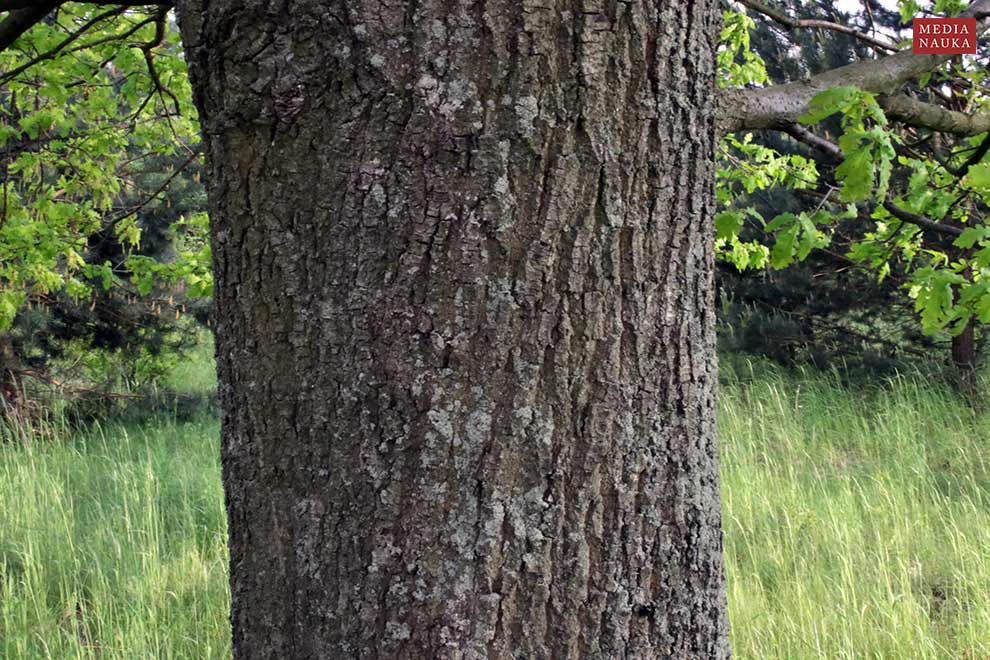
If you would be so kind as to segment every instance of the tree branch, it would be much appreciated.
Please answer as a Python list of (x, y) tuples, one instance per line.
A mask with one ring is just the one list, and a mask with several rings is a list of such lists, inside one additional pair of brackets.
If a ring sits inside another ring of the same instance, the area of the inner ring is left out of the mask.
[[(883, 205), (885, 209), (898, 219), (938, 233), (957, 236), (962, 234), (962, 230), (954, 226), (939, 222), (918, 214), (908, 211), (888, 200)], [(839, 161), (843, 160), (843, 154), (838, 145), (824, 138), (819, 137), (803, 126), (795, 125), (779, 129), (806, 144)], [(981, 144), (980, 148), (990, 149), (990, 135)], [(801, 194), (810, 194), (817, 197), (820, 193), (801, 190)], [(985, 153), (985, 149), (976, 159), (977, 163)]]
[[(51, 12), (63, 4), (65, 0), (0, 0), (0, 13), (7, 13), (6, 17), (0, 22), (0, 51), (6, 50), (24, 33), (44, 18)], [(131, 7), (148, 6), (155, 5), (169, 7), (174, 6), (174, 0), (81, 0), (89, 4), (104, 6)]]
[(155, 15), (135, 24), (125, 32), (104, 37), (85, 43), (79, 45), (66, 51), (65, 54), (69, 54), (80, 51), (92, 48), (96, 46), (115, 41), (124, 41), (145, 26), (155, 22), (159, 19)]
[(962, 234), (963, 230), (957, 227), (938, 222), (924, 216), (909, 211), (898, 206), (891, 201), (887, 201), (882, 205), (892, 215), (899, 220), (913, 224), (936, 232), (958, 236)]
[(42, 61), (55, 58), (63, 49), (70, 45), (86, 33), (95, 25), (105, 20), (122, 14), (127, 10), (123, 7), (117, 7), (101, 13), (94, 17), (51, 49), (8, 72), (0, 75), (0, 83), (4, 83), (14, 78), (21, 73)]
[[(174, 6), (174, 0), (77, 0), (85, 4), (104, 5), (113, 5), (125, 7), (160, 5)], [(26, 9), (31, 8), (38, 4), (38, 0), (0, 0), (0, 12), (6, 12)], [(59, 2), (55, 4), (63, 4)]]
[(162, 43), (165, 36), (167, 15), (169, 11), (168, 7), (162, 6), (157, 10), (155, 19), (156, 31), (152, 39), (145, 43), (139, 45), (144, 57), (150, 77), (154, 86), (165, 105), (164, 97), (166, 94), (173, 100), (177, 115), (180, 111), (180, 102), (177, 96), (166, 86), (162, 82), (154, 63), (154, 49)]
[[(26, 7), (11, 11), (0, 23), (0, 51), (7, 49), (25, 32), (45, 17), (49, 13), (62, 4), (62, 0), (41, 0), (31, 3)], [(5, 10), (1, 3), (0, 10)]]
[(174, 7), (174, 0), (75, 0), (86, 4), (103, 5), (114, 5), (130, 7), (151, 6), (161, 6)]
[[(883, 206), (891, 215), (900, 220), (943, 235), (958, 236), (964, 233), (962, 229), (933, 220), (927, 217), (906, 210), (890, 201), (886, 201)], [(803, 189), (796, 191), (800, 195), (822, 200), (828, 196), (817, 191)], [(860, 211), (858, 216), (864, 220), (872, 222), (872, 218)]]
[(980, 144), (960, 168), (952, 173), (961, 178), (967, 175), (971, 167), (979, 163), (986, 155), (990, 149), (990, 132), (984, 138)]
[(880, 96), (878, 102), (889, 118), (915, 127), (927, 128), (941, 132), (964, 136), (978, 135), (990, 131), (990, 112), (986, 112), (969, 115), (961, 112), (950, 110), (934, 104), (924, 102), (906, 95)]
[[(821, 73), (804, 80), (757, 89), (732, 90), (723, 94), (720, 104), (719, 130), (724, 134), (746, 129), (777, 128), (795, 124), (808, 109), (811, 99), (820, 92), (840, 86), (855, 86), (870, 93), (893, 94), (906, 82), (936, 68), (953, 57), (953, 55), (917, 55), (906, 49), (879, 59), (860, 61)], [(990, 25), (990, 0), (976, 0), (960, 16), (978, 18), (977, 33), (982, 34)]]
[(898, 49), (895, 44), (878, 39), (848, 26), (829, 21), (817, 19), (799, 19), (793, 18), (782, 12), (774, 9), (756, 0), (737, 0), (742, 4), (752, 10), (770, 18), (791, 30), (804, 28), (815, 29), (824, 29), (846, 34), (877, 48), (896, 53)]
[[(835, 143), (819, 136), (800, 124), (778, 127), (778, 130), (838, 161), (842, 161), (844, 157), (840, 147)], [(989, 132), (962, 165), (957, 168), (940, 161), (941, 166), (958, 178), (964, 177), (972, 166), (981, 162), (990, 150), (990, 134)], [(917, 154), (905, 149), (910, 157), (923, 158)], [(990, 119), (982, 120), (983, 114), (972, 118), (990, 122)], [(990, 131), (990, 125), (984, 127), (982, 132)], [(990, 117), (990, 113), (985, 116)]]
[(839, 161), (843, 160), (844, 156), (840, 147), (836, 144), (815, 134), (810, 130), (799, 124), (793, 124), (778, 129), (789, 135), (795, 139)]

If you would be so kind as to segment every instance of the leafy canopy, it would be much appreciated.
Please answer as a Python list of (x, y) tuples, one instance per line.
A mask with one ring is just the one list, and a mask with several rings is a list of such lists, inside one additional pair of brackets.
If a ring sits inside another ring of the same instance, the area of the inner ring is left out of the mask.
[(143, 235), (136, 213), (147, 206), (158, 204), (173, 172), (167, 173), (166, 185), (155, 191), (140, 187), (151, 156), (171, 156), (188, 166), (198, 159), (198, 129), (180, 44), (166, 7), (133, 8), (66, 2), (0, 53), (0, 127), (0, 332), (9, 328), (17, 312), (31, 302), (43, 304), (60, 291), (80, 301), (92, 295), (94, 287), (119, 287), (147, 295), (154, 282), (184, 282), (191, 295), (210, 295), (211, 285), (205, 214), (184, 218), (174, 228), (184, 243), (174, 259), (164, 264), (131, 253), (117, 263), (87, 259), (88, 245), (98, 233), (111, 230), (120, 242), (136, 251)]
[[(717, 191), (721, 208), (715, 220), (717, 253), (741, 270), (766, 267), (784, 268), (807, 257), (813, 249), (830, 248), (837, 224), (856, 222), (856, 237), (845, 246), (844, 256), (854, 264), (872, 271), (879, 280), (895, 275), (912, 300), (925, 333), (961, 333), (968, 325), (990, 323), (990, 163), (985, 158), (990, 148), (990, 134), (960, 135), (888, 120), (879, 96), (850, 85), (830, 88), (815, 95), (799, 126), (779, 127), (807, 147), (808, 157), (778, 152), (750, 133), (726, 136), (720, 146)], [(985, 47), (976, 55), (956, 58), (908, 85), (912, 94), (940, 111), (956, 111), (973, 117), (990, 112), (990, 84)], [(741, 11), (726, 11), (719, 56), (720, 80), (723, 87), (749, 88), (771, 86), (762, 57), (751, 48), (748, 33), (756, 24)], [(806, 209), (765, 218), (752, 203), (752, 192), (785, 187), (807, 202)], [(901, 23), (908, 23), (916, 14), (954, 15), (965, 7), (955, 0), (940, 0), (924, 7), (913, 0), (900, 0)], [(770, 17), (760, 4), (742, 3)], [(758, 237), (742, 240), (747, 228), (753, 229)], [(863, 57), (881, 57), (876, 48)], [(896, 42), (903, 34), (893, 31), (891, 37)]]

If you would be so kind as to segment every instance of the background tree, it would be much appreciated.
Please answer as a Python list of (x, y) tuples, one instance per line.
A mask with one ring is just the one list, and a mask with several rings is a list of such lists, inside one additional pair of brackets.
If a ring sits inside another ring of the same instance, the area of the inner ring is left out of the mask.
[[(57, 3), (41, 12), (37, 3), (10, 11), (0, 26), (0, 118), (0, 337), (5, 411), (16, 411), (21, 402), (21, 379), (27, 375), (48, 383), (74, 375), (52, 367), (56, 364), (98, 364), (91, 358), (101, 353), (114, 356), (101, 364), (124, 364), (129, 372), (150, 375), (160, 370), (163, 358), (189, 342), (177, 331), (187, 291), (198, 297), (210, 293), (209, 256), (201, 237), (205, 235), (202, 193), (191, 169), (197, 165), (197, 126), (176, 32), (168, 29), (168, 7), (141, 9)], [(43, 15), (27, 31), (24, 17)], [(90, 368), (87, 376), (107, 378)]]
[[(910, 367), (932, 368), (939, 357), (944, 360), (949, 350), (942, 350), (943, 336), (923, 334), (910, 299), (903, 292), (904, 278), (895, 273), (884, 278), (848, 257), (849, 249), (862, 237), (862, 221), (858, 218), (835, 219), (828, 245), (783, 268), (739, 268), (729, 259), (718, 260), (717, 280), (723, 300), (720, 318), (720, 352), (764, 355), (785, 364), (809, 361), (822, 368), (840, 368), (851, 376), (874, 377)], [(777, 21), (756, 21), (749, 33), (752, 50), (765, 64), (768, 79), (776, 81), (799, 80), (871, 55), (871, 46), (854, 35), (827, 29), (790, 29)], [(722, 153), (728, 171), (745, 170), (751, 174), (723, 203), (729, 208), (753, 208), (759, 215), (747, 217), (738, 237), (744, 242), (773, 246), (773, 234), (767, 234), (757, 218), (771, 218), (785, 212), (798, 214), (809, 206), (807, 191), (778, 185), (767, 188), (757, 185), (762, 164), (732, 151), (728, 144)], [(872, 25), (892, 34), (901, 26), (901, 16), (880, 6), (863, 6), (858, 12), (844, 13), (825, 3), (792, 1), (773, 5), (786, 16), (812, 16), (866, 32)], [(784, 131), (756, 130), (752, 140), (784, 156), (798, 155), (807, 160), (819, 159), (815, 170), (827, 179), (836, 164), (820, 159), (817, 151)], [(828, 130), (837, 133), (841, 128), (836, 116), (827, 120)]]

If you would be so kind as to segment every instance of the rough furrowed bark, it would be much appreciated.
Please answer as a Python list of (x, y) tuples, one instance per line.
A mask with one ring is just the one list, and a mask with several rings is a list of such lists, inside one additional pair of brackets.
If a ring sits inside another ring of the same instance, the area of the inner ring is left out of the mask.
[(229, 514), (235, 655), (250, 658), (716, 658), (727, 656), (716, 445), (714, 436), (713, 239), (714, 56), (719, 14), (716, 2), (439, 2), (196, 0), (180, 5), (180, 19), (208, 150), (216, 282), (224, 482)]

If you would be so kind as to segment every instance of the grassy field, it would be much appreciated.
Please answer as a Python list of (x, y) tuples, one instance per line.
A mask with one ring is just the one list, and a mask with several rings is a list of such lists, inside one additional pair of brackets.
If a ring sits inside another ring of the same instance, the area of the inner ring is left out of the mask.
[(990, 424), (990, 416), (971, 413), (946, 389), (920, 380), (898, 379), (872, 391), (842, 389), (826, 378), (788, 378), (765, 374), (751, 378), (739, 377), (722, 389), (720, 417), (723, 463), (724, 522), (733, 648), (739, 658), (990, 658)]
[(225, 521), (216, 444), (217, 426), (211, 423), (175, 425), (164, 423), (145, 430), (114, 428), (93, 431), (64, 444), (6, 445), (0, 447), (0, 658), (177, 658), (188, 659), (228, 657)]
[[(990, 658), (990, 416), (970, 413), (945, 388), (906, 377), (869, 390), (842, 388), (832, 378), (744, 368), (727, 375), (721, 397), (726, 549), (733, 647), (740, 658)], [(0, 655), (4, 658), (208, 658), (229, 656), (223, 510), (214, 421), (180, 424), (167, 422), (141, 428), (99, 427), (66, 442), (0, 445)]]

